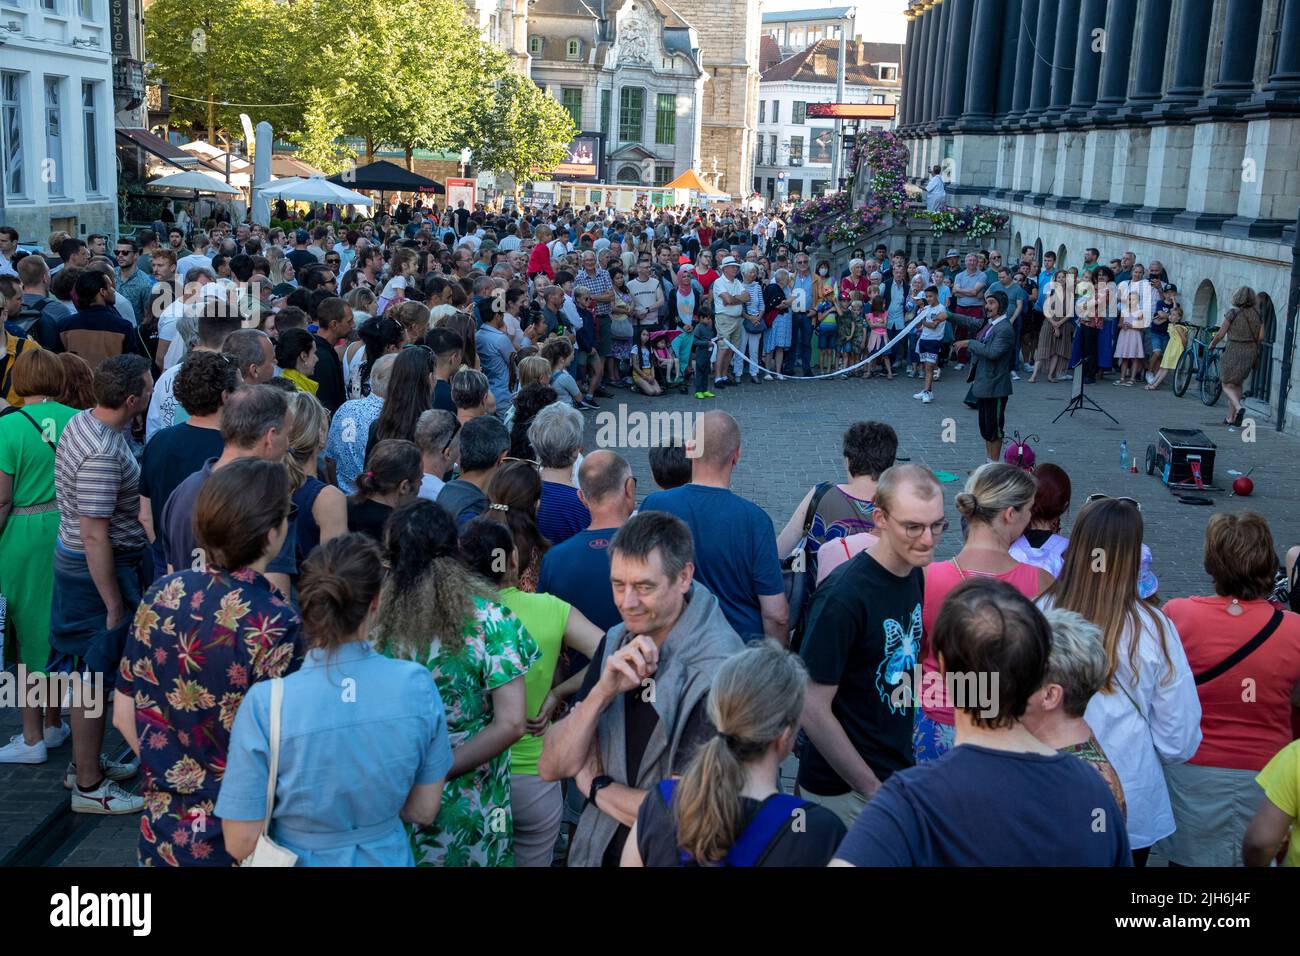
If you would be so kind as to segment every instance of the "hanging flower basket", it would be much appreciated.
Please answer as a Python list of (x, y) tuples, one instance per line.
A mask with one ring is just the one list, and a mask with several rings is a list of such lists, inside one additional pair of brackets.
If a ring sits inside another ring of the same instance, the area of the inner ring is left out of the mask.
[(1009, 216), (995, 208), (977, 206), (956, 207), (946, 206), (934, 211), (919, 212), (919, 216), (930, 220), (934, 236), (940, 236), (946, 234), (962, 234), (966, 239), (976, 240), (990, 235), (1007, 224)]
[[(858, 142), (848, 159), (848, 181), (845, 189), (830, 196), (808, 200), (795, 208), (790, 220), (814, 244), (821, 242), (851, 244), (871, 234), (889, 216), (903, 217), (908, 204), (905, 182), (908, 150), (893, 132), (873, 130), (859, 135)], [(871, 174), (865, 201), (856, 207), (852, 200), (854, 182), (864, 169)]]

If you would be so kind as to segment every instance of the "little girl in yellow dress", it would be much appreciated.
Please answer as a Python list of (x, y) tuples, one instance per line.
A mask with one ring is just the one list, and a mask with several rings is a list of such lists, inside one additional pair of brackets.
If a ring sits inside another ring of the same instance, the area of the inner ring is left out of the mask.
[(1157, 390), (1168, 374), (1175, 369), (1188, 343), (1191, 329), (1184, 321), (1182, 307), (1175, 304), (1170, 311), (1168, 324), (1169, 342), (1163, 353), (1161, 364), (1152, 383), (1144, 387), (1147, 390)]

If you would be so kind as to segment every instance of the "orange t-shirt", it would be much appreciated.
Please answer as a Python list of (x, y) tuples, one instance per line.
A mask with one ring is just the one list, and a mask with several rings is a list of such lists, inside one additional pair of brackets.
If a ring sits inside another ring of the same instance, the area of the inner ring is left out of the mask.
[[(1292, 739), (1292, 690), (1300, 679), (1300, 615), (1284, 610), (1282, 623), (1267, 640), (1231, 669), (1197, 688), (1202, 708), (1202, 743), (1189, 764), (1258, 771)], [(1234, 617), (1225, 611), (1229, 598), (1212, 596), (1173, 599), (1161, 608), (1177, 627), (1192, 673), (1197, 676), (1220, 663), (1257, 634), (1268, 622), (1275, 608), (1265, 600), (1240, 602), (1245, 613)]]

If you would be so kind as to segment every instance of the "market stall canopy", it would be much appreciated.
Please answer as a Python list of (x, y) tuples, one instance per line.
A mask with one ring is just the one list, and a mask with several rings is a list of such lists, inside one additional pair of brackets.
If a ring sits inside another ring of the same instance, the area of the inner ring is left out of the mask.
[(213, 176), (193, 171), (187, 171), (161, 177), (150, 181), (146, 184), (149, 188), (196, 191), (204, 193), (216, 193), (240, 195), (240, 190)]
[(661, 189), (688, 189), (697, 191), (709, 197), (725, 197), (719, 190), (706, 184), (694, 170), (689, 169), (670, 182), (661, 187), (655, 187)]
[(271, 172), (274, 177), (281, 178), (293, 176), (302, 178), (306, 178), (316, 175), (325, 176), (322, 171), (292, 156), (281, 154), (273, 154), (271, 164)]
[(271, 198), (308, 202), (316, 202), (337, 205), (350, 205), (369, 206), (373, 204), (371, 199), (350, 189), (340, 186), (318, 174), (308, 178), (290, 177), (272, 182), (260, 187), (262, 195)]
[(329, 182), (359, 190), (390, 192), (403, 192), (430, 191), (437, 194), (445, 194), (444, 186), (428, 178), (409, 171), (391, 162), (381, 160), (329, 177)]

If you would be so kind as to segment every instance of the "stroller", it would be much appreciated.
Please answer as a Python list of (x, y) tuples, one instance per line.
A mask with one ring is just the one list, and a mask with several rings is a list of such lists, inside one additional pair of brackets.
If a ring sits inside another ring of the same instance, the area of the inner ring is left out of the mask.
[(678, 330), (662, 330), (651, 333), (649, 341), (657, 362), (656, 377), (664, 388), (676, 387), (684, 394), (687, 390), (685, 371), (690, 369), (690, 352), (693, 336)]

